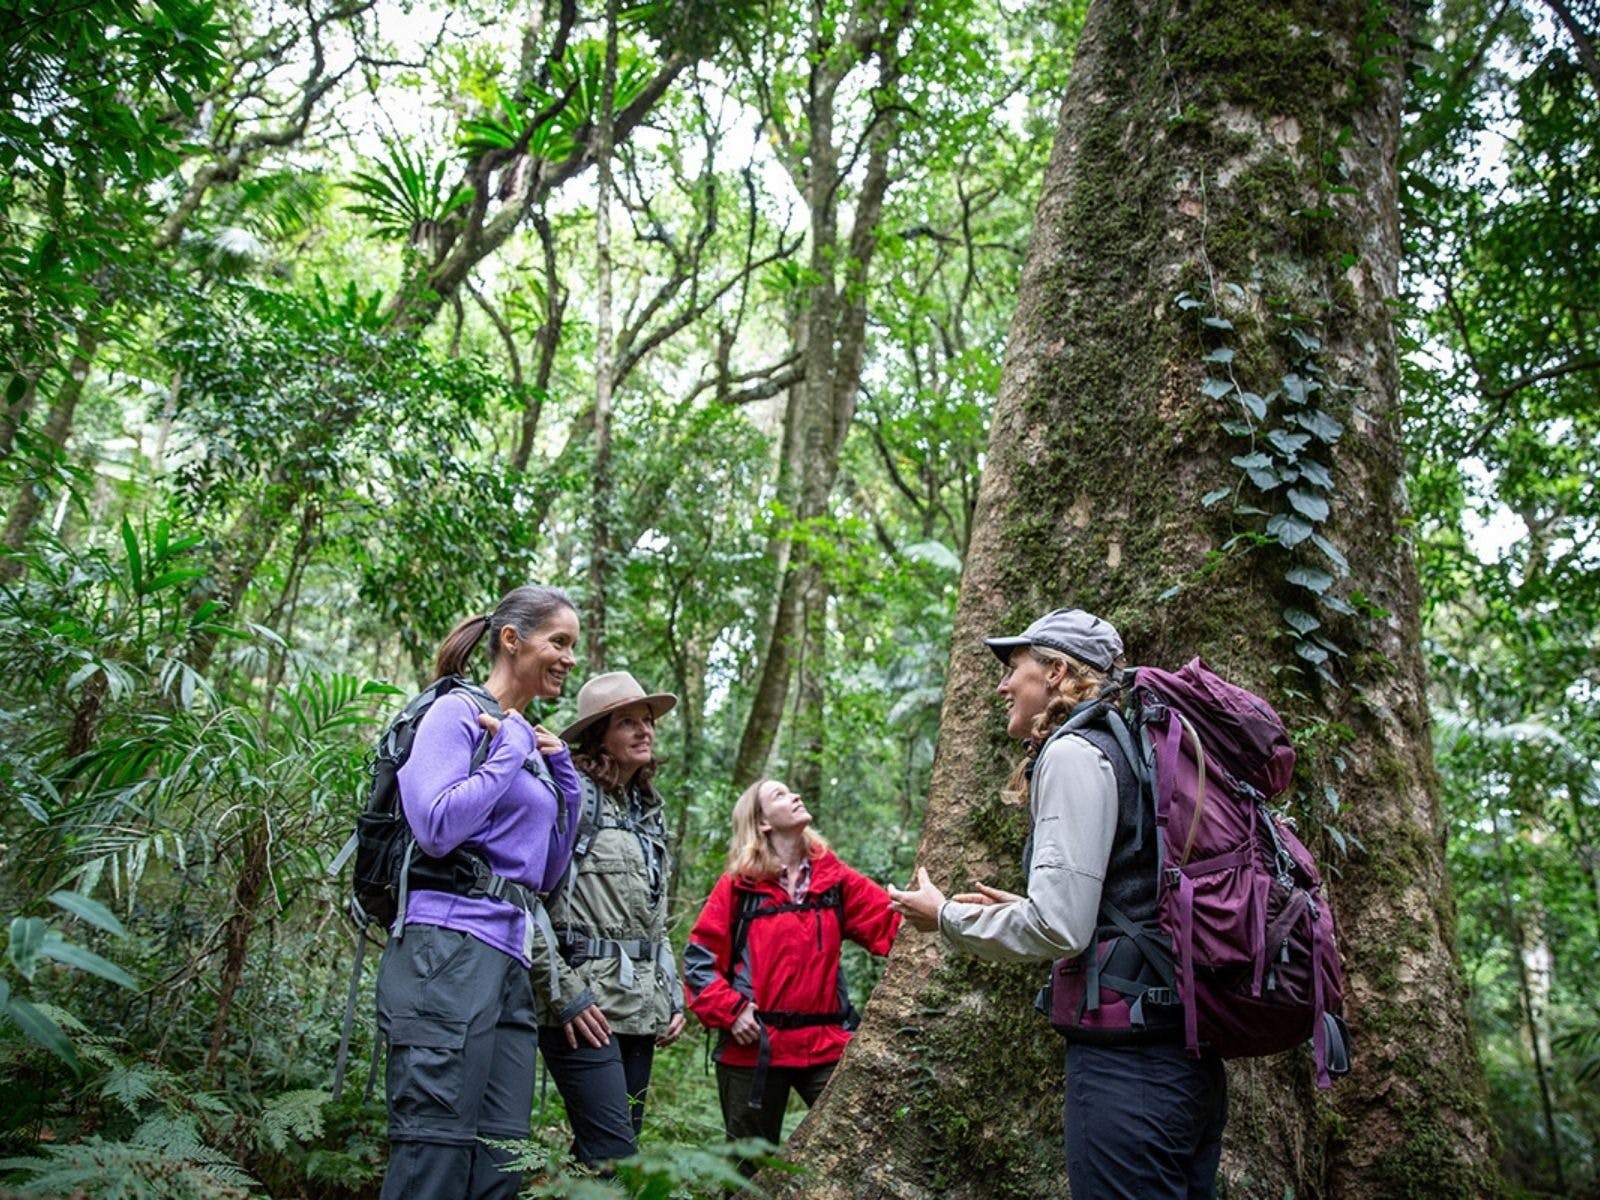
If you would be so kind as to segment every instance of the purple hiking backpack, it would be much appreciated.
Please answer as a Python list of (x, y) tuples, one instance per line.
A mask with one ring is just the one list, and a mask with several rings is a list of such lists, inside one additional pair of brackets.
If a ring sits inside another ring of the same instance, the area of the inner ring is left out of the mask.
[[(1057, 960), (1052, 969), (1051, 1022), (1066, 1035), (1104, 1041), (1144, 1026), (1147, 1017), (1180, 1011), (1184, 1043), (1192, 1056), (1207, 1048), (1224, 1058), (1270, 1055), (1312, 1041), (1320, 1088), (1349, 1070), (1348, 1035), (1342, 1020), (1343, 984), (1333, 915), (1311, 854), (1267, 805), (1291, 780), (1296, 756), (1280, 718), (1266, 701), (1221, 678), (1197, 657), (1176, 673), (1141, 667), (1125, 674), (1125, 712), (1100, 705), (1065, 725), (1060, 733), (1092, 723), (1109, 725), (1141, 788), (1140, 804), (1152, 804), (1157, 835), (1157, 929), (1139, 928), (1103, 901), (1098, 944), (1075, 958)], [(1146, 962), (1137, 972), (1100, 970), (1130, 941)]]

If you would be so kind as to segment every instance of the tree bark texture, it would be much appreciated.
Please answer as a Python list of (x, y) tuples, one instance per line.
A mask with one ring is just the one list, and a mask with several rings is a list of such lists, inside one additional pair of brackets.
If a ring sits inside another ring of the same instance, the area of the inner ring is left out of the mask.
[[(981, 636), (1017, 630), (1047, 608), (1075, 604), (1109, 617), (1123, 632), (1131, 661), (1175, 667), (1195, 655), (1277, 704), (1302, 747), (1297, 797), (1338, 795), (1335, 822), (1353, 847), (1347, 860), (1320, 841), (1341, 926), (1356, 1069), (1327, 1099), (1315, 1096), (1308, 1052), (1230, 1063), (1232, 1105), (1222, 1171), (1228, 1197), (1476, 1196), (1495, 1193), (1493, 1146), (1458, 964), (1419, 647), (1419, 588), (1409, 541), (1399, 427), (1397, 353), (1391, 319), (1399, 271), (1395, 154), (1399, 131), (1401, 14), (1360, 0), (1260, 4), (1255, 0), (1095, 0), (1082, 33), (1024, 270), (961, 593), (920, 860), (948, 891), (978, 878), (1018, 891), (1027, 813), (998, 794), (1018, 749), (1006, 741), (994, 691), (999, 671)], [(936, 1198), (1061, 1196), (1066, 1191), (1061, 1136), (1062, 1043), (1029, 1005), (1044, 970), (989, 967), (942, 951), (934, 938), (905, 932), (833, 1084), (790, 1142), (804, 1175), (762, 1181), (776, 1196)], [(1334, 682), (1321, 683), (1299, 657), (1283, 614), (1300, 596), (1286, 576), (1297, 560), (1282, 544), (1227, 543), (1282, 509), (1283, 492), (1254, 493), (1232, 460), (1252, 450), (1250, 438), (1220, 427), (1241, 414), (1237, 398), (1201, 392), (1224, 344), (1238, 389), (1269, 397), (1307, 355), (1290, 326), (1311, 337), (1343, 435), (1323, 457), (1334, 478), (1322, 534), (1350, 569), (1329, 591), (1348, 614), (1321, 610)], [(1266, 511), (1254, 516), (1205, 498), (1221, 489)], [(1178, 305), (1180, 293), (1204, 299), (1199, 311)]]

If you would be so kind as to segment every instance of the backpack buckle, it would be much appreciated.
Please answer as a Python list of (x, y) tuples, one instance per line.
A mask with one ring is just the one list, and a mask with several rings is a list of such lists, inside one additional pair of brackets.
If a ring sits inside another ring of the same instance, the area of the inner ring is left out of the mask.
[(1172, 988), (1162, 987), (1147, 988), (1143, 995), (1144, 1000), (1148, 1005), (1171, 1007), (1178, 1006), (1181, 1002), (1176, 991)]

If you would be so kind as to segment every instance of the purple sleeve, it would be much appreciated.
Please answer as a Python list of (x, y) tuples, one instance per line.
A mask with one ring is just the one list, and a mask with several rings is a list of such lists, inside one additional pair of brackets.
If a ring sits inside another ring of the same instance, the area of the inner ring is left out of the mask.
[(411, 751), (398, 775), (404, 811), (423, 852), (441, 858), (484, 829), (497, 802), (517, 776), (535, 744), (532, 726), (516, 715), (503, 720), (479, 769), (470, 771), (473, 754), (485, 733), (477, 721), (478, 708), (465, 698), (451, 695), (441, 699), (428, 710), (417, 730)]
[(569, 864), (578, 837), (582, 806), (582, 794), (577, 772), (568, 749), (564, 748), (557, 753), (545, 758), (559, 791), (557, 803), (565, 807), (565, 833), (559, 836), (552, 832), (543, 878), (548, 886), (554, 886)]

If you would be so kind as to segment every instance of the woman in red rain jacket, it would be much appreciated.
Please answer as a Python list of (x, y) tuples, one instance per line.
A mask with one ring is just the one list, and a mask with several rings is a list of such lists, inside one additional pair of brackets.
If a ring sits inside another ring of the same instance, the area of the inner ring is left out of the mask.
[(901, 922), (882, 887), (842, 863), (815, 831), (803, 800), (780, 781), (762, 779), (747, 789), (735, 804), (727, 872), (716, 883), (690, 935), (685, 954), (685, 983), (689, 1007), (704, 1025), (724, 1031), (716, 1054), (719, 1096), (729, 1139), (760, 1137), (779, 1144), (789, 1091), (793, 1088), (809, 1106), (822, 1091), (856, 1024), (839, 960), (844, 937), (879, 955), (887, 954)]

